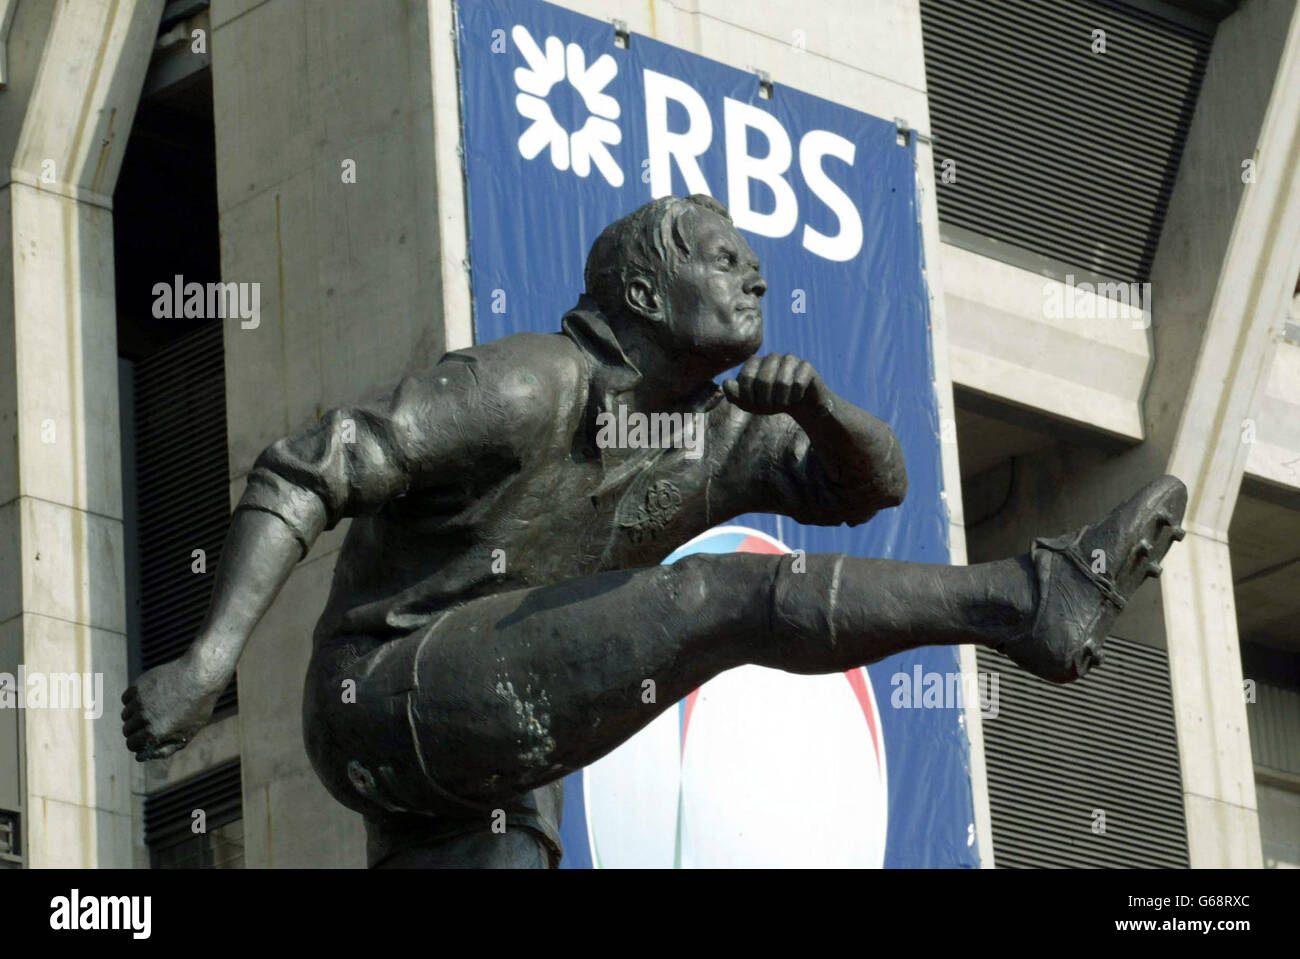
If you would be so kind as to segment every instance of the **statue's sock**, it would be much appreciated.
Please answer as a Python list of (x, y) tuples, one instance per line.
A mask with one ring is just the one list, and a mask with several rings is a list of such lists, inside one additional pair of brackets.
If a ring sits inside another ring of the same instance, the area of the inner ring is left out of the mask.
[(926, 645), (977, 643), (999, 648), (1031, 631), (1036, 603), (1035, 573), (1027, 555), (974, 566), (947, 566), (866, 559), (835, 554), (794, 554), (780, 558), (772, 585), (773, 665), (799, 672), (820, 672), (870, 663), (897, 652)]

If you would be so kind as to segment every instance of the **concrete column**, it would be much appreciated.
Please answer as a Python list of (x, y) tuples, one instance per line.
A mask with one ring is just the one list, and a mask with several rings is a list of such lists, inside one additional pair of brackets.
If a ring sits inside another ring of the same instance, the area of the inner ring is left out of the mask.
[(464, 170), (461, 155), (461, 100), (458, 71), (456, 26), (453, 6), (450, 0), (428, 0), (429, 31), (433, 105), (433, 118), (440, 259), (442, 287), (442, 312), (448, 352), (474, 346), (472, 293), (470, 283)]
[[(462, 211), (455, 61), (432, 69), (430, 43), (451, 44), (450, 0), (295, 0), (222, 4), (211, 6), (211, 48), (223, 281), (259, 284), (261, 318), (253, 330), (229, 322), (225, 334), (227, 417), (232, 506), (240, 498), (252, 461), (269, 443), (310, 423), (331, 407), (372, 397), (440, 357), (450, 339), (467, 346), (470, 330), (464, 239), (442, 248), (442, 223)], [(321, 537), (293, 574), (245, 649), (238, 673), (246, 867), (364, 867), (363, 819), (330, 798), (307, 761), (301, 725), (301, 692), (317, 620), (324, 606), (347, 522)], [(443, 305), (444, 276), (460, 284)], [(456, 324), (444, 324), (444, 308), (457, 311)]]
[(5, 294), (0, 299), (0, 354), (12, 357), (0, 372), (0, 416), (14, 439), (0, 447), (0, 529), (9, 546), (0, 623), (0, 655), (19, 656), (29, 674), (92, 674), (91, 691), (102, 690), (98, 719), (86, 719), (83, 710), (29, 707), (22, 713), (26, 771), (24, 793), (29, 866), (127, 866), (131, 865), (130, 759), (120, 736), (117, 702), (127, 680), (111, 198), (157, 30), (164, 0), (84, 0), (74, 5), (50, 1), (22, 3), (11, 25), (9, 45), (11, 81), (0, 117), (0, 146), (11, 159), (8, 180), (0, 189)]
[(1169, 470), (1189, 482), (1186, 547), (1172, 554), (1162, 595), (1177, 719), (1191, 862), (1192, 866), (1255, 867), (1262, 866), (1252, 756), (1242, 686), (1242, 669), (1227, 534), (1250, 449), (1243, 425), (1258, 409), (1277, 343), (1276, 334), (1290, 302), (1300, 264), (1300, 12), (1295, 10), (1284, 28), (1286, 42), (1257, 141), (1244, 143), (1239, 160), (1254, 161), (1256, 179), (1243, 191), (1205, 327), (1201, 348), (1169, 458)]

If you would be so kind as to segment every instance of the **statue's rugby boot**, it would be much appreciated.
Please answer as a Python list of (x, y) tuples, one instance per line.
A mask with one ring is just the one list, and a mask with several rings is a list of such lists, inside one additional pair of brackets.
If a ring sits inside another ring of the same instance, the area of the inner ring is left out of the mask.
[(1149, 577), (1156, 578), (1163, 571), (1159, 563), (1173, 543), (1185, 537), (1181, 524), (1188, 494), (1183, 483), (1173, 476), (1164, 476), (1147, 484), (1100, 523), (1057, 538), (1037, 538), (1030, 550), (1038, 588), (1036, 614), (1031, 631), (1001, 647), (1001, 651), (1037, 676), (1060, 684), (1076, 680), (1103, 661), (1103, 644), (1114, 621), (1138, 587)]

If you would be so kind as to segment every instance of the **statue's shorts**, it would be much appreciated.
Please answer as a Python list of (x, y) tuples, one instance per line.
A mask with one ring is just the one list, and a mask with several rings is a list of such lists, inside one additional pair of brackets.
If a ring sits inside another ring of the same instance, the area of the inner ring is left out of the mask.
[(303, 722), (307, 752), (317, 774), (336, 800), (366, 817), (369, 865), (557, 866), (561, 855), (559, 825), (562, 806), (561, 782), (493, 801), (480, 803), (456, 796), (441, 786), (419, 741), (428, 724), (418, 716), (417, 656), (423, 643), (437, 641), (437, 623), (406, 636), (384, 641), (351, 635), (320, 645), (311, 661), (304, 693)]

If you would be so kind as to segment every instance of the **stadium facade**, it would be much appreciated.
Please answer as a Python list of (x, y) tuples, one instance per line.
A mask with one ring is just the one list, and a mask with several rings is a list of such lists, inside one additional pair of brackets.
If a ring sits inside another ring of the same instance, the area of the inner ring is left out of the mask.
[[(1152, 475), (1175, 473), (1190, 487), (1186, 539), (1119, 622), (1109, 663), (1080, 684), (1057, 688), (1022, 675), (997, 655), (963, 647), (962, 670), (999, 678), (1000, 709), (965, 705), (976, 860), (984, 866), (1300, 866), (1300, 78), (1300, 10), (1294, 0), (754, 0), (563, 0), (556, 6), (604, 22), (614, 52), (647, 38), (750, 74), (760, 97), (787, 87), (895, 124), (900, 142), (913, 146), (951, 559), (971, 563), (1023, 551), (1033, 537), (1090, 522)], [(121, 741), (115, 698), (136, 674), (181, 652), (201, 622), (230, 510), (259, 451), (337, 405), (385, 392), (405, 373), (475, 341), (475, 312), (467, 192), (462, 48), (461, 25), (469, 0), (157, 0), (0, 0), (0, 147), (11, 157), (0, 209), (0, 421), (7, 432), (0, 472), (0, 675), (103, 676), (102, 718), (62, 707), (0, 708), (0, 866), (364, 866), (363, 823), (324, 792), (302, 748), (300, 685), (347, 522), (321, 537), (256, 632), (210, 727), (173, 758), (138, 766)]]

